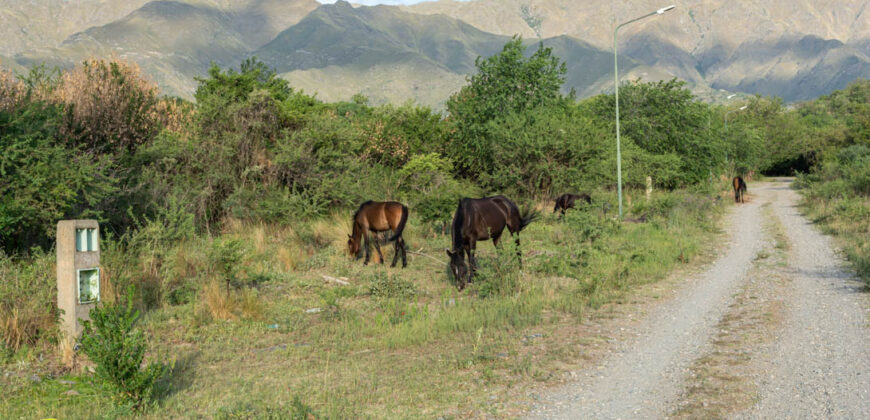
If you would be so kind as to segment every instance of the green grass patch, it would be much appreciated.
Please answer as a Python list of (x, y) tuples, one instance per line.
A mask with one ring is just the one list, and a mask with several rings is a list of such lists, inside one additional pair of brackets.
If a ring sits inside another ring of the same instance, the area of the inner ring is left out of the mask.
[[(444, 253), (450, 238), (422, 226), (412, 214), (405, 236), (410, 257), (407, 269), (393, 268), (374, 262), (367, 266), (347, 255), (345, 226), (334, 222), (340, 215), (314, 220), (296, 228), (237, 225), (222, 234), (228, 239), (198, 238), (167, 248), (156, 272), (156, 284), (186, 284), (188, 300), (165, 300), (145, 312), (140, 324), (152, 353), (174, 359), (174, 372), (162, 385), (165, 391), (143, 417), (283, 418), (312, 415), (325, 418), (372, 417), (465, 417), (480, 414), (499, 416), (511, 408), (512, 393), (538, 382), (549, 381), (582, 357), (569, 341), (547, 340), (547, 346), (535, 342), (560, 325), (583, 323), (584, 316), (631, 293), (637, 286), (662, 280), (677, 267), (692, 262), (718, 232), (716, 220), (723, 207), (707, 195), (657, 192), (651, 202), (637, 207), (647, 218), (645, 223), (616, 223), (596, 207), (572, 211), (562, 220), (548, 213), (521, 233), (522, 269), (512, 239), (506, 235), (499, 250), (487, 242), (478, 243), (479, 272), (471, 286), (460, 293), (448, 278)], [(17, 381), (0, 400), (0, 418), (36, 417), (79, 418), (125, 416), (111, 411), (109, 398), (99, 395), (92, 399), (59, 397), (63, 388)], [(258, 310), (248, 312), (237, 306), (226, 319), (207, 315), (210, 283), (231, 277), (230, 295), (255, 297)], [(231, 272), (213, 263), (222, 259), (208, 253), (229, 240), (241, 242)], [(22, 366), (41, 366), (37, 355), (17, 361)], [(126, 260), (109, 254), (107, 271), (118, 270), (111, 262)], [(382, 246), (387, 262), (392, 259), (393, 246)], [(351, 285), (341, 285), (323, 278), (344, 278)]]

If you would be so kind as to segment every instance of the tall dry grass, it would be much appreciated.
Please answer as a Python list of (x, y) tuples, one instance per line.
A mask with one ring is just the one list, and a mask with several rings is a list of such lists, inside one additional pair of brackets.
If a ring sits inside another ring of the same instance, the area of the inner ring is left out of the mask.
[(4, 70), (0, 70), (0, 111), (11, 111), (17, 107), (26, 95), (26, 86), (20, 81), (10, 72)]

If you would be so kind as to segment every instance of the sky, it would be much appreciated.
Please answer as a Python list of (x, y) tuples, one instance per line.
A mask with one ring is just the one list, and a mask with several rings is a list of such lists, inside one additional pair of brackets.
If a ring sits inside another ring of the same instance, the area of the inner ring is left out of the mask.
[[(355, 4), (370, 5), (368, 6), (381, 4), (390, 5), (408, 5), (420, 3), (427, 1), (435, 1), (433, 0), (350, 0), (350, 2)], [(331, 4), (336, 2), (336, 0), (316, 0), (323, 4)], [(466, 0), (460, 0), (463, 1), (468, 1)]]

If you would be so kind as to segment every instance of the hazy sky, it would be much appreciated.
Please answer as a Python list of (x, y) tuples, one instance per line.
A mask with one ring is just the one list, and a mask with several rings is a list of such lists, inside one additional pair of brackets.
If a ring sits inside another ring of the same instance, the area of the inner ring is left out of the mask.
[[(350, 2), (355, 4), (372, 5), (382, 4), (391, 5), (407, 5), (419, 3), (427, 1), (435, 1), (433, 0), (350, 0)], [(330, 4), (336, 2), (336, 0), (318, 0), (318, 2), (325, 4)], [(459, 0), (462, 1), (468, 1), (466, 0)]]

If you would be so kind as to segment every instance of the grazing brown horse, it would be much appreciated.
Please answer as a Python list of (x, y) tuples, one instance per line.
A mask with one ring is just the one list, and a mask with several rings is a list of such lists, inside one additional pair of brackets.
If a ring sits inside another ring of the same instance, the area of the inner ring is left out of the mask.
[[(450, 259), (449, 268), (461, 291), (472, 278), (477, 264), (474, 255), (477, 241), (492, 239), (494, 245), (498, 246), (499, 240), (505, 228), (514, 236), (518, 248), (517, 255), (521, 266), (521, 253), (519, 249), (519, 232), (537, 217), (537, 212), (526, 212), (522, 215), (515, 203), (502, 195), (477, 199), (465, 198), (461, 199), (454, 215), (452, 226), (452, 249), (446, 251)], [(471, 271), (465, 260), (466, 254), (471, 267)]]
[[(407, 266), (407, 258), (405, 244), (402, 235), (408, 218), (409, 210), (405, 205), (397, 202), (379, 202), (367, 201), (362, 203), (353, 216), (353, 228), (348, 240), (348, 248), (351, 255), (358, 256), (360, 251), (360, 244), (364, 236), (365, 240), (365, 256), (364, 265), (367, 265), (370, 259), (370, 232), (374, 233), (392, 230), (395, 234), (386, 241), (395, 241), (395, 255), (391, 265), (394, 268), (401, 251), (403, 268)], [(384, 259), (377, 236), (373, 242), (383, 265)]]
[(574, 204), (576, 200), (584, 200), (587, 204), (591, 204), (591, 197), (587, 194), (573, 194), (567, 193), (558, 197), (555, 202), (554, 213), (561, 210), (560, 216), (564, 217), (566, 210), (570, 208), (574, 208)]
[(743, 179), (739, 176), (733, 178), (732, 184), (734, 191), (735, 202), (739, 202), (744, 203), (744, 196), (747, 190), (747, 186)]

